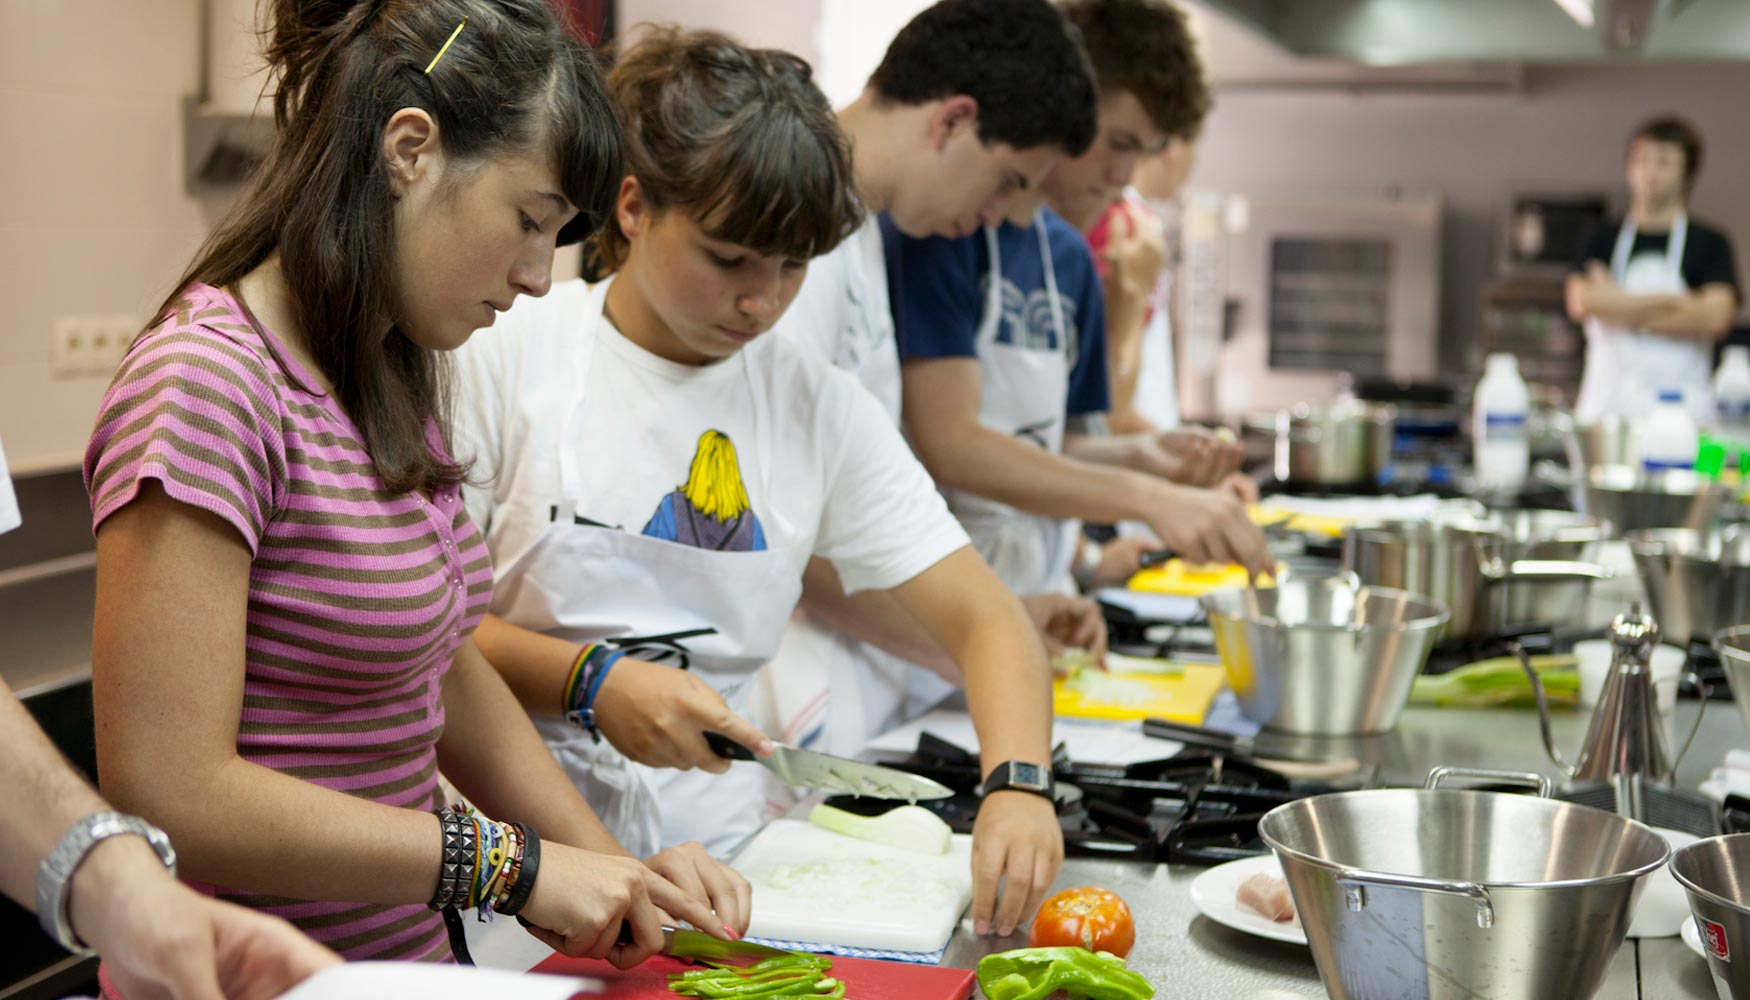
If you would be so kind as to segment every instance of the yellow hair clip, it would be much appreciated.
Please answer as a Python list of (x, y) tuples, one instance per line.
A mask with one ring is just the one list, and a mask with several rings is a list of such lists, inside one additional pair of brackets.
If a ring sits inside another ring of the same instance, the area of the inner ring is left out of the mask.
[(448, 38), (425, 69), (424, 74), (428, 76), (443, 57), (468, 23), (468, 18), (465, 16)]

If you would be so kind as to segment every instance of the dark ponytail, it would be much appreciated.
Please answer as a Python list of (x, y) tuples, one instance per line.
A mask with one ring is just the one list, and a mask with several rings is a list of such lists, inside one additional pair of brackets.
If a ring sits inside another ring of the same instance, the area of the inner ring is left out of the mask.
[[(423, 108), (437, 123), (444, 153), (452, 162), (465, 165), (501, 155), (532, 154), (550, 159), (564, 194), (582, 213), (565, 235), (575, 241), (610, 213), (620, 174), (620, 140), (593, 55), (565, 35), (545, 0), (271, 0), (264, 50), (276, 78), (274, 145), (236, 208), (200, 251), (165, 308), (192, 282), (231, 286), (278, 251), (297, 325), (342, 406), (359, 426), (385, 488), (395, 492), (442, 487), (459, 481), (463, 469), (438, 460), (425, 444), (424, 425), (435, 416), (446, 429), (445, 359), (408, 339), (395, 323), (402, 312), (394, 277), (393, 203), (381, 143), (387, 120), (401, 107)], [(423, 71), (465, 17), (468, 23), (428, 77)]]

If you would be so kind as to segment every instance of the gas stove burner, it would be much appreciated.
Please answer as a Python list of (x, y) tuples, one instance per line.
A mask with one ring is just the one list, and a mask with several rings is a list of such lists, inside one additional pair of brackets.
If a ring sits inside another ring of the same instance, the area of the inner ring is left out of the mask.
[[(1172, 757), (1120, 766), (1073, 762), (1059, 749), (1053, 760), (1059, 818), (1068, 855), (1209, 865), (1268, 852), (1257, 836), (1257, 822), (1265, 813), (1283, 803), (1331, 789), (1328, 784), (1292, 781), (1280, 774), (1210, 750), (1186, 750)], [(879, 763), (933, 778), (956, 791), (951, 797), (918, 803), (940, 816), (957, 832), (970, 832), (977, 812), (981, 773), (977, 755), (925, 731), (920, 737), (917, 750), (909, 755), (884, 755)], [(876, 815), (893, 807), (893, 802), (836, 796), (828, 803), (863, 815)]]

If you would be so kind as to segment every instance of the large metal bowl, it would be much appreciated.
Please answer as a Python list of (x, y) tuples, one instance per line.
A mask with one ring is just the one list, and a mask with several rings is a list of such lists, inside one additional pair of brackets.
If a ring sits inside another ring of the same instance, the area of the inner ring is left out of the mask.
[(1586, 470), (1583, 483), (1584, 513), (1609, 521), (1620, 534), (1651, 528), (1683, 527), (1704, 531), (1711, 525), (1729, 494), (1729, 489), (1688, 470), (1677, 470), (1648, 474), (1633, 466), (1619, 465), (1597, 465)]
[(1750, 625), (1741, 625), (1719, 631), (1713, 638), (1713, 647), (1720, 658), (1733, 699), (1746, 726), (1750, 729)]
[[(1665, 863), (1670, 848), (1652, 829), (1602, 810), (1531, 796), (1434, 788), (1444, 773), (1436, 771), (1427, 790), (1389, 789), (1318, 795), (1275, 808), (1260, 821), (1260, 833), (1281, 863), (1324, 986), (1337, 1000), (1478, 1000), (1482, 998), (1590, 998), (1597, 992), (1627, 931), (1645, 878)], [(1546, 795), (1549, 782), (1535, 774), (1521, 777), (1535, 782)]]
[(1626, 536), (1654, 616), (1668, 640), (1680, 644), (1696, 640), (1710, 641), (1716, 632), (1727, 627), (1750, 622), (1750, 527), (1741, 525), (1705, 532), (1685, 528), (1637, 531)]
[(1256, 590), (1256, 616), (1246, 588), (1219, 589), (1201, 598), (1231, 687), (1245, 716), (1270, 729), (1299, 735), (1358, 735), (1390, 731), (1394, 726), (1449, 614), (1444, 606), (1420, 596), (1388, 588), (1359, 586), (1351, 577), (1284, 579), (1277, 588)]
[(1750, 963), (1744, 960), (1750, 953), (1750, 833), (1708, 838), (1679, 849), (1670, 860), (1671, 873), (1684, 888), (1701, 936), (1704, 951), (1721, 1000), (1750, 1000)]

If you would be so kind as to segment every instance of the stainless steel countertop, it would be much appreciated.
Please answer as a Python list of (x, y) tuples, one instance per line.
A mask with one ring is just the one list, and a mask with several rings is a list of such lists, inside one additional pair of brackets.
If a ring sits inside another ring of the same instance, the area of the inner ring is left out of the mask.
[[(1180, 865), (1147, 867), (1131, 863), (1070, 859), (1053, 889), (1092, 884), (1113, 890), (1130, 902), (1139, 932), (1129, 963), (1156, 985), (1161, 998), (1253, 998), (1260, 999), (1325, 996), (1309, 951), (1303, 947), (1269, 941), (1226, 928), (1202, 916), (1189, 899), (1189, 884), (1204, 868)], [(1559, 780), (1560, 776), (1543, 751), (1535, 714), (1528, 710), (1482, 710), (1411, 707), (1392, 734), (1363, 740), (1327, 742), (1379, 767), (1382, 782), (1419, 785), (1430, 767), (1444, 765), (1539, 771)], [(1627, 942), (1614, 957), (1600, 1000), (1711, 1000), (1716, 996), (1704, 961), (1674, 937)], [(1733, 705), (1716, 701), (1707, 707), (1696, 742), (1679, 769), (1679, 782), (1692, 789), (1722, 759), (1726, 749), (1750, 743)], [(951, 942), (943, 964), (971, 969), (984, 954), (1025, 946), (1024, 934), (1007, 939), (977, 939), (962, 929)], [(1560, 750), (1575, 750), (1590, 718), (1586, 713), (1565, 710), (1552, 720)], [(1694, 720), (1698, 702), (1681, 701), (1673, 717), (1670, 738), (1678, 744)]]

